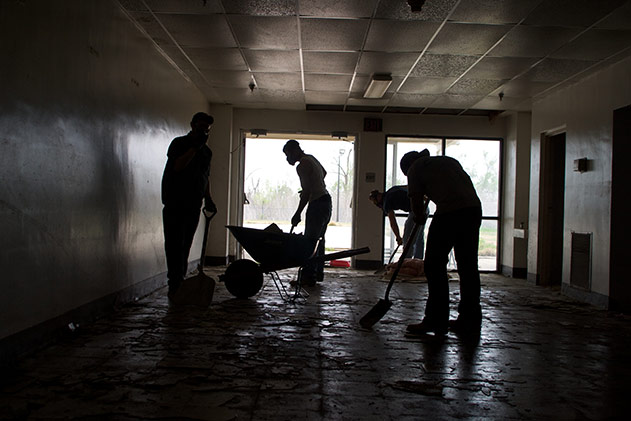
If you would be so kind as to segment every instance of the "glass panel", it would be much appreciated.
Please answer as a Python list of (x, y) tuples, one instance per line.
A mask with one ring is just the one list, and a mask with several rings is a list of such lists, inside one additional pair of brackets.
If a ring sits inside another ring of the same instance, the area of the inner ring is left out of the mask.
[(500, 142), (495, 140), (448, 139), (446, 141), (446, 155), (453, 157), (459, 161), (472, 180), (482, 204), (484, 216), (497, 217), (499, 209), (499, 176)]
[(432, 156), (442, 155), (442, 139), (420, 138), (409, 138), (399, 137), (388, 139), (388, 144), (394, 145), (392, 152), (390, 148), (387, 149), (387, 161), (390, 166), (387, 170), (390, 172), (387, 175), (386, 189), (396, 185), (407, 185), (407, 179), (401, 171), (399, 163), (402, 157), (407, 153), (411, 151), (420, 151), (427, 148)]
[(480, 270), (487, 271), (497, 271), (497, 256), (498, 234), (498, 221), (494, 220), (483, 220), (480, 230), (480, 235), (478, 256), (478, 266)]

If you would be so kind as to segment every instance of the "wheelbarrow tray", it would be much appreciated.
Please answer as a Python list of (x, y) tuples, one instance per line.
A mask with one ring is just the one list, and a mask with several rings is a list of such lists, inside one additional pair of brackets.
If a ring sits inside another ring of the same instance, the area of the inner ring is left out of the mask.
[(316, 253), (317, 242), (303, 235), (268, 231), (252, 228), (228, 225), (227, 227), (237, 240), (256, 262), (258, 262), (264, 272), (302, 266)]
[(311, 239), (300, 234), (294, 234), (229, 225), (227, 227), (237, 240), (255, 261), (259, 263), (261, 271), (265, 273), (295, 267), (301, 267), (310, 261), (324, 261), (349, 257), (370, 252), (368, 247), (351, 249), (315, 257), (316, 250), (318, 241)]

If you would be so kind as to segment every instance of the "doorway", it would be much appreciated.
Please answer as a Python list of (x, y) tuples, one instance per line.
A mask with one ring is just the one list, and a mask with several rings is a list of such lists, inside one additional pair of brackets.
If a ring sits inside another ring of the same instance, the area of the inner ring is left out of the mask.
[[(244, 146), (242, 226), (263, 229), (274, 223), (285, 233), (291, 230), (291, 219), (297, 208), (299, 200), (300, 183), (295, 167), (288, 164), (282, 149), (287, 140), (296, 139), (306, 154), (312, 155), (320, 162), (327, 172), (325, 179), (326, 187), (332, 199), (332, 216), (326, 232), (326, 251), (336, 251), (351, 248), (352, 242), (352, 200), (354, 189), (354, 163), (355, 159), (354, 136), (337, 136), (310, 134), (284, 133), (267, 133), (261, 136), (246, 132)], [(305, 210), (303, 210), (301, 223), (294, 229), (295, 233), (304, 232)], [(243, 255), (245, 251), (238, 252)]]
[(565, 172), (566, 166), (565, 162), (566, 140), (565, 132), (553, 135), (542, 135), (540, 205), (540, 229), (538, 249), (539, 253), (539, 275), (538, 284), (547, 286), (558, 285), (562, 284), (563, 264), (564, 220)]
[(628, 199), (631, 195), (631, 186), (628, 180), (627, 158), (631, 152), (631, 105), (614, 111), (613, 133), (612, 168), (611, 215), (610, 264), (610, 289), (609, 306), (611, 310), (631, 313), (631, 282), (627, 279), (631, 270), (631, 265), (628, 255), (630, 232), (628, 218), (631, 213), (631, 205)]

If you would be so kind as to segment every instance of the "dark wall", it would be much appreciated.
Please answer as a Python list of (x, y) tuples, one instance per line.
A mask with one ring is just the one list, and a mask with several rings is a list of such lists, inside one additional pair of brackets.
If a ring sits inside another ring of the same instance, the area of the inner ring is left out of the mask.
[(0, 4), (0, 175), (0, 267), (2, 273), (0, 279), (0, 339), (36, 325), (164, 272), (160, 193), (160, 181), (169, 142), (173, 137), (186, 133), (191, 114), (209, 107), (200, 92), (163, 58), (156, 47), (132, 24), (115, 1), (32, 1), (2, 0)]

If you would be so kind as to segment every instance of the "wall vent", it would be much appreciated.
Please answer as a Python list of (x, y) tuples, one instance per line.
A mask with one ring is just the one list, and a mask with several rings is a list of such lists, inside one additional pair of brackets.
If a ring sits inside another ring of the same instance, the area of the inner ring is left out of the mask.
[(582, 233), (572, 232), (571, 242), (570, 285), (589, 291), (591, 288), (591, 270), (592, 248), (592, 233)]

